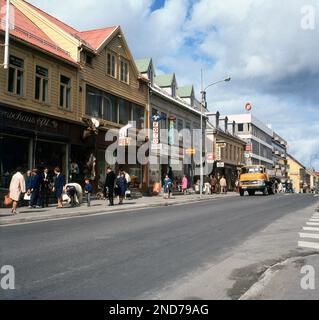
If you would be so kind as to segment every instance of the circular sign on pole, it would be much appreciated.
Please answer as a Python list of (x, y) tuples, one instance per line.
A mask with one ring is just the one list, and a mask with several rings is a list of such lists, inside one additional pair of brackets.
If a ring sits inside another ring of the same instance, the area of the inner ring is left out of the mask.
[(251, 103), (246, 103), (245, 108), (247, 112), (248, 110), (248, 112), (252, 110), (252, 106)]

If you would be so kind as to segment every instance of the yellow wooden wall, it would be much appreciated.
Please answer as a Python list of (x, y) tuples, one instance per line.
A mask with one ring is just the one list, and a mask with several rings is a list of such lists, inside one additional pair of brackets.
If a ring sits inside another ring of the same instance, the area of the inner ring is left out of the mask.
[[(10, 54), (18, 57), (24, 60), (24, 93), (21, 97), (10, 93), (7, 91), (8, 83), (8, 71), (3, 68), (0, 68), (0, 101), (9, 105), (18, 106), (26, 110), (38, 112), (60, 117), (64, 119), (76, 120), (80, 120), (81, 112), (79, 105), (79, 98), (78, 81), (77, 77), (78, 73), (76, 66), (69, 65), (65, 63), (22, 44), (16, 42), (11, 39), (10, 48)], [(35, 70), (37, 64), (49, 69), (49, 102), (45, 104), (36, 100), (35, 99)], [(72, 109), (69, 111), (59, 107), (60, 74), (70, 77), (72, 84)], [(3, 57), (3, 52), (4, 48), (0, 46), (0, 57)], [(3, 42), (3, 37), (0, 37), (0, 41)]]

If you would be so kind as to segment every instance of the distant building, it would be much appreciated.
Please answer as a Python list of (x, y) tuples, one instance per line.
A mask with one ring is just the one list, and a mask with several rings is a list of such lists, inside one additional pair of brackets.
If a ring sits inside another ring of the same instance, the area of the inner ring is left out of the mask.
[(236, 115), (227, 115), (229, 122), (236, 122), (235, 130), (235, 134), (245, 141), (247, 143), (247, 147), (245, 155), (247, 165), (264, 165), (268, 170), (272, 172), (274, 164), (273, 157), (273, 132), (268, 126), (258, 119), (251, 114), (240, 114)]
[(228, 118), (220, 119), (219, 113), (217, 112), (214, 119), (212, 117), (207, 124), (206, 135), (206, 149), (207, 155), (213, 154), (214, 163), (211, 172), (207, 173), (217, 176), (225, 176), (229, 190), (234, 190), (236, 181), (238, 178), (239, 172), (243, 165), (245, 165), (244, 152), (245, 152), (246, 142), (238, 137), (235, 132), (236, 123), (234, 122), (229, 123)]
[(288, 177), (287, 156), (287, 141), (282, 138), (275, 132), (273, 132), (273, 137), (272, 141), (273, 149), (273, 161), (274, 163), (273, 172), (276, 178), (281, 180), (282, 182), (286, 182)]
[[(157, 163), (151, 163), (149, 166), (149, 184), (150, 186), (162, 183), (166, 174), (172, 169), (173, 175), (180, 182), (184, 174), (188, 176), (190, 187), (199, 178), (196, 172), (197, 166), (194, 160), (194, 156), (200, 156), (200, 144), (195, 144), (192, 148), (185, 148), (185, 142), (189, 143), (191, 147), (192, 137), (185, 141), (185, 137), (181, 135), (176, 136), (175, 131), (179, 133), (183, 130), (188, 129), (192, 134), (195, 129), (199, 130), (201, 117), (200, 110), (200, 102), (196, 99), (193, 85), (183, 86), (179, 87), (177, 81), (175, 73), (158, 75), (155, 71), (153, 60), (150, 58), (135, 60), (139, 72), (150, 82), (149, 91), (150, 98), (149, 102), (150, 126), (150, 138), (152, 146), (151, 150), (151, 154), (157, 158)], [(206, 116), (203, 116), (203, 131), (206, 127)], [(160, 119), (159, 122), (153, 120), (157, 115)], [(193, 151), (191, 155), (187, 154), (188, 151)], [(167, 131), (167, 136), (163, 135)], [(188, 161), (184, 161), (187, 157)]]
[(303, 165), (291, 155), (288, 154), (287, 158), (288, 162), (288, 178), (293, 184), (293, 189), (294, 189), (296, 193), (298, 193), (302, 192), (305, 183), (307, 183), (306, 174), (306, 169), (304, 165)]

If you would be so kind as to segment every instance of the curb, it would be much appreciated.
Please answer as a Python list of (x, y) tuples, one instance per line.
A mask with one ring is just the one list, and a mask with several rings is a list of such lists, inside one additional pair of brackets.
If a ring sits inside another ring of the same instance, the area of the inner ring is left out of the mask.
[[(140, 204), (130, 208), (125, 207), (117, 208), (111, 211), (106, 211), (105, 209), (101, 209), (94, 211), (84, 211), (82, 212), (76, 211), (57, 214), (49, 214), (40, 216), (28, 217), (20, 217), (22, 218), (17, 217), (13, 219), (1, 221), (0, 217), (0, 226), (7, 226), (15, 224), (21, 224), (34, 222), (38, 222), (52, 220), (60, 220), (68, 218), (77, 217), (93, 216), (100, 214), (105, 214), (105, 215), (114, 213), (121, 212), (133, 211), (137, 209), (144, 209), (174, 206), (185, 204), (204, 202), (215, 201), (213, 200), (223, 199), (225, 198), (220, 198), (214, 197), (216, 198), (212, 198), (196, 199), (189, 201), (182, 201), (168, 202), (168, 201), (160, 203), (152, 204)], [(232, 195), (227, 197), (232, 198), (237, 195)]]

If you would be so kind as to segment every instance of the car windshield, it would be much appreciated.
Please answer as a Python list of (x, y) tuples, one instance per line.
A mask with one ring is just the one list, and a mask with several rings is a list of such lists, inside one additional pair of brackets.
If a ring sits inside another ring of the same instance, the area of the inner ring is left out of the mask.
[(242, 174), (253, 173), (263, 173), (263, 168), (261, 167), (246, 167), (242, 169)]

